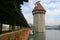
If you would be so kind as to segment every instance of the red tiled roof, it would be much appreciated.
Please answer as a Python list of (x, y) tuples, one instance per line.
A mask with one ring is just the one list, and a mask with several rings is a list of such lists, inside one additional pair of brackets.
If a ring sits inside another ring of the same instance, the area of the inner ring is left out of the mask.
[(40, 10), (41, 11), (45, 11), (45, 10), (39, 2), (34, 8), (33, 11)]

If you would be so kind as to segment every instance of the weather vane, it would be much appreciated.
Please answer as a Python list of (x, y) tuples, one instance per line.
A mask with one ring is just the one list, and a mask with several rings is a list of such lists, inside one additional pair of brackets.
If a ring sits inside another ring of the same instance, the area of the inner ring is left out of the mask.
[(35, 4), (36, 7), (38, 3), (39, 4), (41, 0), (39, 2), (38, 0)]

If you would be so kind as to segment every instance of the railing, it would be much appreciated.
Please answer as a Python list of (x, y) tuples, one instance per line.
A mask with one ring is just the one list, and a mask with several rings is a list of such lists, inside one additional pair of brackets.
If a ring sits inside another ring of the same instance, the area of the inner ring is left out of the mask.
[(30, 29), (28, 28), (24, 29), (21, 30), (8, 33), (7, 33), (0, 35), (0, 40), (27, 40), (28, 38)]

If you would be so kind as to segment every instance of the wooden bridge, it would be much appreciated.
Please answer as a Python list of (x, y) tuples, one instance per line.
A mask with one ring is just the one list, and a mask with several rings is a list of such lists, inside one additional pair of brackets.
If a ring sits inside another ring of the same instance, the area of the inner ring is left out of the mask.
[(29, 28), (25, 28), (27, 29), (24, 29), (12, 32), (7, 33), (0, 35), (0, 40), (28, 40), (29, 33), (30, 29)]
[[(24, 17), (21, 10), (21, 4), (23, 4), (23, 1), (25, 2), (28, 2), (28, 0), (0, 0), (0, 40), (27, 40), (29, 34), (30, 28), (25, 18)], [(3, 31), (2, 31), (2, 26), (3, 24), (8, 24), (9, 25), (9, 30), (8, 33), (3, 33)], [(15, 28), (17, 26), (17, 30)], [(3, 33), (3, 34), (2, 33)]]

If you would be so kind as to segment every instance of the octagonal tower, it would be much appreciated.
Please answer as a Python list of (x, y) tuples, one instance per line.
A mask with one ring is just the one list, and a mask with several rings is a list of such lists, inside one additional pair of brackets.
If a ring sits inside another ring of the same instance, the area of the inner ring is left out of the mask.
[(46, 11), (45, 10), (39, 2), (40, 1), (36, 2), (36, 4), (32, 12), (33, 14), (33, 24), (35, 28), (34, 32), (45, 32), (45, 13)]

